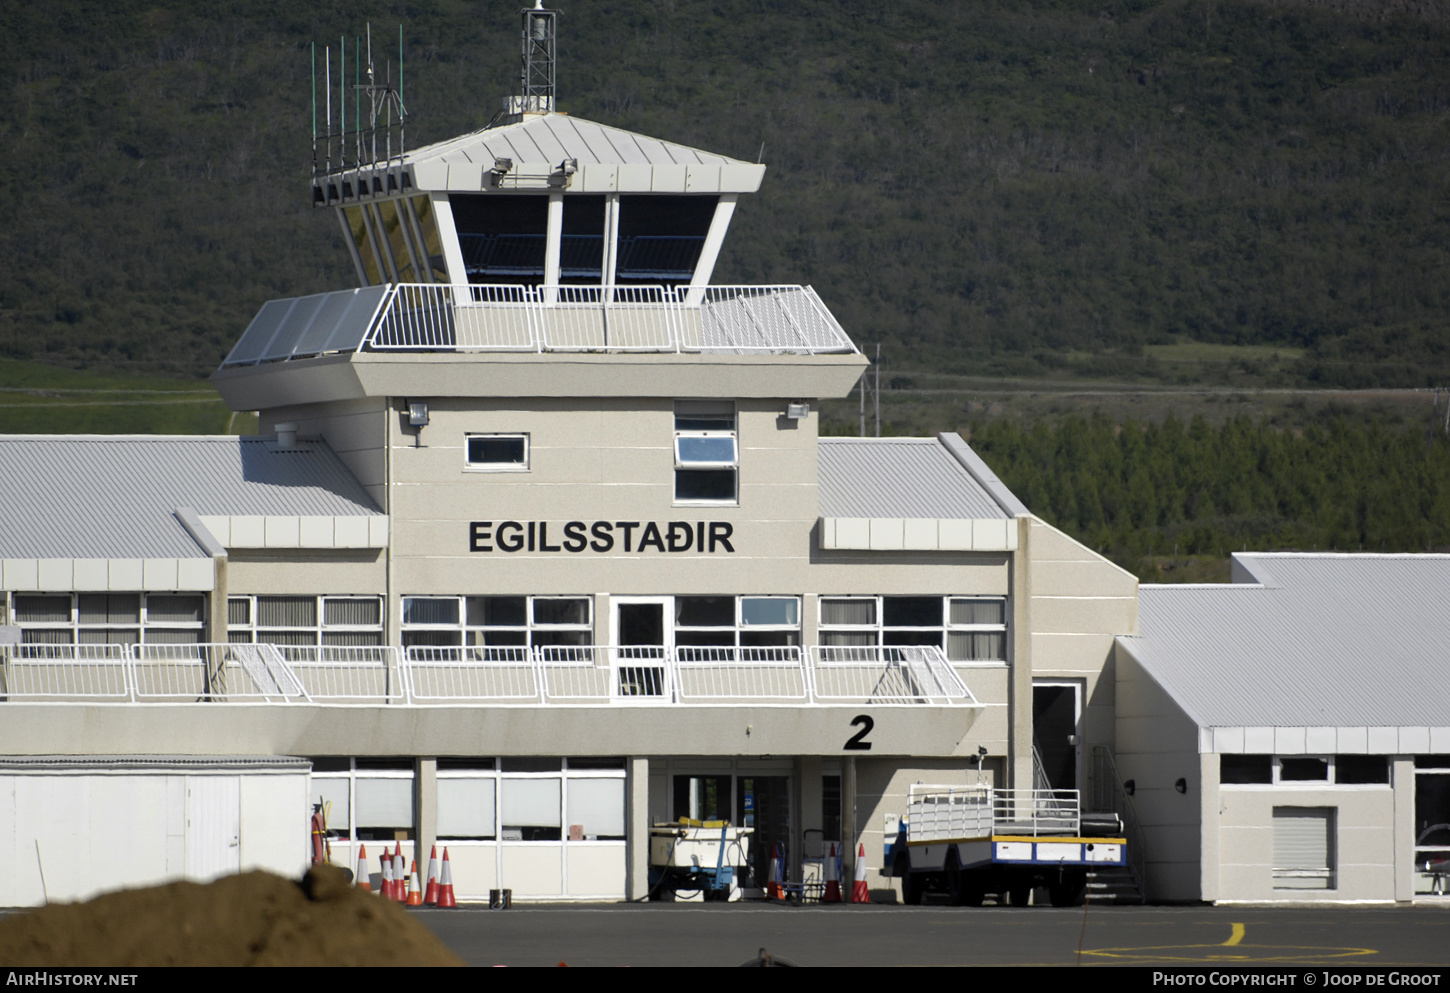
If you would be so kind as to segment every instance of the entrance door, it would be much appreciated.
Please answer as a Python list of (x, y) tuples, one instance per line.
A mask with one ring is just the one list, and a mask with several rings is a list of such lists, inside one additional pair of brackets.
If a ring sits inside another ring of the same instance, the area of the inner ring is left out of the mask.
[(1034, 682), (1033, 690), (1034, 747), (1047, 780), (1046, 788), (1068, 790), (1079, 789), (1080, 749), (1081, 683), (1054, 683)]
[(768, 880), (772, 846), (779, 846), (783, 866), (790, 866), (791, 844), (790, 817), (790, 776), (759, 776), (741, 775), (736, 780), (737, 813), (736, 824), (754, 828), (747, 851), (747, 859), (750, 869), (750, 887), (763, 888)]
[(670, 645), (671, 626), (667, 622), (667, 612), (673, 598), (615, 598), (614, 641), (616, 648), (613, 694), (619, 698), (668, 700), (670, 690), (666, 677), (665, 659)]

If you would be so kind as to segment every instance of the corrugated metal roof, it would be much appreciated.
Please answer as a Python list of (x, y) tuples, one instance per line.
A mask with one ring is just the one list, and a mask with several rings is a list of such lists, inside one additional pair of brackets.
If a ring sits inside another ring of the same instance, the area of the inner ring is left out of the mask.
[(821, 517), (878, 518), (1002, 519), (1012, 516), (938, 439), (900, 438), (881, 439), (821, 438), (818, 447), (819, 508)]
[(1239, 553), (1233, 557), (1261, 583), (1185, 586), (1142, 585), (1139, 594), (1140, 635), (1119, 639), (1191, 717), (1204, 727), (1443, 726), (1450, 709), (1450, 555)]
[(191, 558), (205, 555), (174, 515), (178, 507), (189, 507), (201, 516), (350, 516), (380, 514), (379, 509), (331, 449), (321, 442), (303, 443), (291, 450), (279, 450), (269, 438), (126, 436), (0, 436), (0, 558)]
[(405, 157), (413, 163), (434, 159), (455, 162), (481, 163), (491, 167), (496, 157), (510, 158), (518, 165), (555, 165), (568, 158), (577, 159), (580, 164), (622, 165), (627, 164), (656, 165), (683, 164), (721, 165), (748, 164), (736, 159), (563, 114), (549, 114), (541, 116), (532, 116), (514, 124), (483, 130), (416, 149)]

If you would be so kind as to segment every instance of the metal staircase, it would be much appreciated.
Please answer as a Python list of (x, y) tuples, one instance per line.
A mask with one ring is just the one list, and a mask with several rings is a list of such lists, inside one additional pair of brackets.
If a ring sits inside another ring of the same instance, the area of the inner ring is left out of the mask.
[(1116, 814), (1123, 826), (1123, 832), (1127, 842), (1126, 865), (1089, 872), (1088, 900), (1093, 903), (1139, 904), (1147, 902), (1146, 875), (1146, 847), (1145, 840), (1130, 798), (1124, 788), (1111, 751), (1107, 746), (1097, 745), (1093, 747), (1093, 772), (1090, 804), (1092, 812)]

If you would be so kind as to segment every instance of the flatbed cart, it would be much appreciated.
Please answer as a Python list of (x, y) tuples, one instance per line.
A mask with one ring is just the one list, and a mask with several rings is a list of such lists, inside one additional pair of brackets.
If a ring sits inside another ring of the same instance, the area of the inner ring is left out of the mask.
[(654, 824), (651, 828), (649, 881), (651, 900), (698, 900), (737, 901), (741, 899), (740, 874), (747, 862), (748, 839), (755, 829), (734, 827), (727, 821), (705, 821), (684, 820)]
[(1083, 902), (1089, 869), (1126, 865), (1126, 843), (1121, 822), (1115, 814), (1082, 814), (1077, 790), (1001, 790), (986, 786), (953, 787), (914, 785), (909, 796), (907, 817), (887, 815), (884, 875), (901, 879), (906, 904), (919, 904), (927, 891), (945, 892), (953, 904), (979, 906), (989, 893), (1016, 906), (1025, 906), (1034, 887), (1046, 886), (1052, 906), (1074, 906)]

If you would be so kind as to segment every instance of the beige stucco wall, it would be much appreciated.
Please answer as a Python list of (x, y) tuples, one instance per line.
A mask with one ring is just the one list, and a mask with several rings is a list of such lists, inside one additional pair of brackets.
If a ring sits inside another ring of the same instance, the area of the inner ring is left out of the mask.
[(1032, 518), (1029, 538), (1030, 560), (1028, 575), (1032, 677), (1039, 680), (1078, 681), (1083, 687), (1082, 738), (1078, 747), (1080, 786), (1091, 796), (1092, 745), (1114, 747), (1116, 732), (1115, 718), (1114, 637), (1137, 631), (1137, 578), (1040, 519)]
[[(1203, 898), (1200, 876), (1200, 824), (1203, 790), (1196, 725), (1121, 645), (1116, 650), (1116, 762), (1122, 779), (1136, 784), (1131, 804), (1142, 829), (1147, 850), (1147, 890), (1151, 900), (1192, 901)], [(1174, 785), (1179, 778), (1185, 779), (1186, 793), (1179, 794)]]
[[(1219, 788), (1219, 902), (1266, 901), (1309, 902), (1328, 900), (1385, 901), (1395, 900), (1395, 794), (1391, 786), (1338, 786), (1330, 788), (1308, 788), (1301, 786), (1224, 786)], [(1332, 890), (1275, 889), (1273, 877), (1273, 809), (1283, 807), (1328, 807), (1335, 810), (1336, 874)]]

